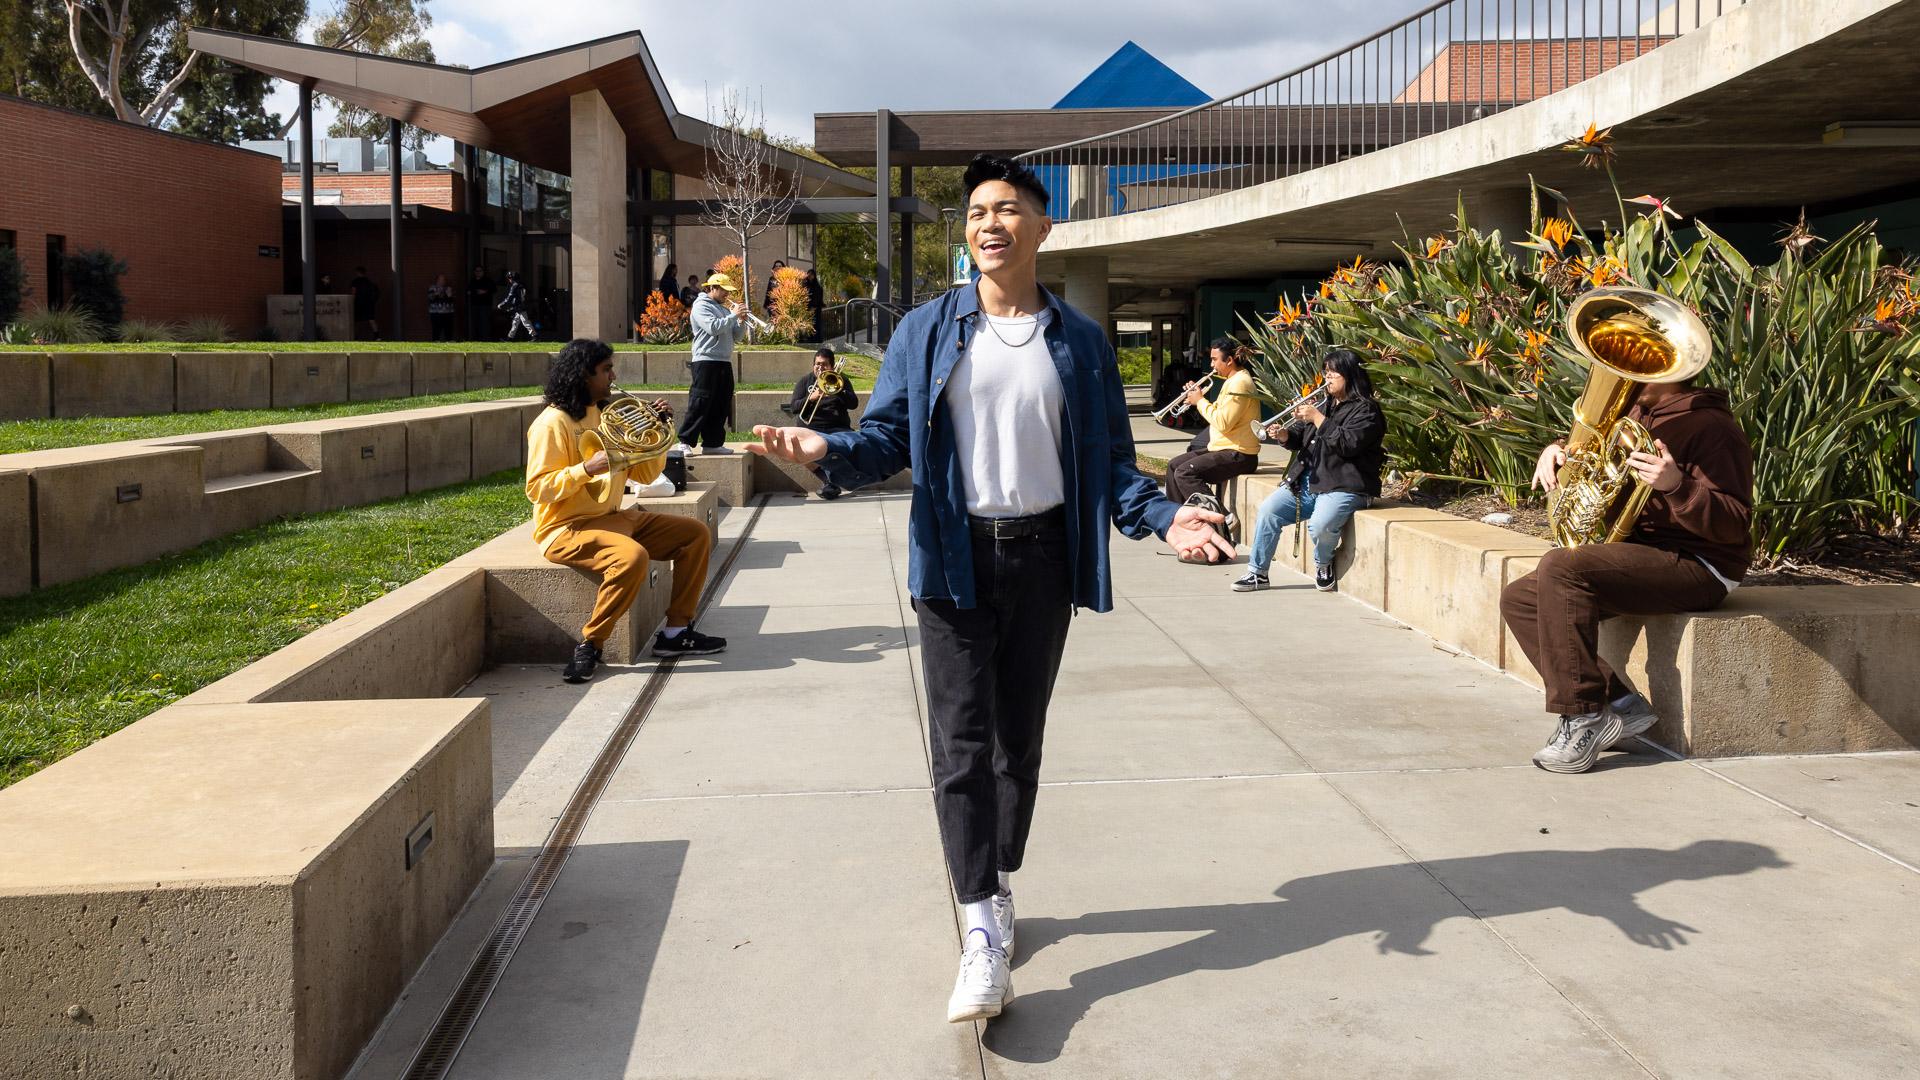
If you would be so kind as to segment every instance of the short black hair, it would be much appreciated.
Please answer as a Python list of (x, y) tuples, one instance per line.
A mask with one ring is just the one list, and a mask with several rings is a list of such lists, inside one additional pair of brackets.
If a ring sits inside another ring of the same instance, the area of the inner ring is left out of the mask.
[(583, 419), (589, 406), (595, 404), (589, 397), (587, 379), (601, 362), (611, 359), (614, 351), (605, 341), (580, 338), (568, 342), (549, 362), (543, 397), (547, 403), (559, 408), (576, 421)]
[(817, 349), (814, 355), (816, 359), (821, 358), (825, 358), (832, 362), (836, 360), (836, 354), (832, 348), (824, 345)]
[(1005, 181), (1018, 191), (1033, 197), (1043, 212), (1050, 206), (1050, 196), (1045, 186), (1030, 168), (1008, 157), (982, 153), (975, 156), (967, 167), (963, 176), (963, 188), (969, 201), (973, 192), (982, 184), (993, 181)]

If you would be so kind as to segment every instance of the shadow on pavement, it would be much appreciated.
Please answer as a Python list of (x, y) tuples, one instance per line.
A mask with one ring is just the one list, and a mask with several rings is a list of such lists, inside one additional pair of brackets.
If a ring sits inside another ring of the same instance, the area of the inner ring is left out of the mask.
[[(1074, 974), (1068, 987), (1018, 996), (1002, 1017), (987, 1027), (982, 1044), (1007, 1059), (1042, 1063), (1058, 1058), (1075, 1025), (1102, 999), (1198, 971), (1243, 969), (1357, 934), (1371, 935), (1379, 952), (1430, 957), (1424, 944), (1436, 924), (1454, 917), (1484, 918), (1556, 909), (1608, 919), (1633, 943), (1666, 951), (1683, 945), (1701, 930), (1642, 908), (1636, 895), (1669, 882), (1735, 875), (1788, 865), (1768, 846), (1733, 841), (1699, 841), (1679, 849), (1620, 848), (1597, 851), (1547, 850), (1370, 867), (1299, 878), (1278, 887), (1272, 902), (1100, 912), (1069, 919), (1023, 918), (1019, 922), (1020, 962), (1069, 937), (1088, 934), (1204, 932), (1201, 937)], [(1471, 906), (1454, 889), (1473, 898)]]

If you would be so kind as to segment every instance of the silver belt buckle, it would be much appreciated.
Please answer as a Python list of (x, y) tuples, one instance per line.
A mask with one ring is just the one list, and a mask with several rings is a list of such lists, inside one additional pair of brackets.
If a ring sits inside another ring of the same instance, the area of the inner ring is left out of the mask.
[(1018, 519), (992, 519), (992, 536), (996, 541), (1016, 538), (1017, 534), (1013, 527)]

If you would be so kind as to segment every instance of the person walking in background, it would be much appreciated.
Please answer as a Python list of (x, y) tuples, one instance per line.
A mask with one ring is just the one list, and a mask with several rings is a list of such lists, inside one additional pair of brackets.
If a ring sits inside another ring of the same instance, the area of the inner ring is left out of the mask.
[(724, 454), (733, 452), (724, 445), (734, 392), (733, 348), (747, 332), (741, 316), (747, 308), (735, 295), (739, 288), (726, 275), (715, 273), (704, 282), (705, 292), (695, 300), (689, 318), (693, 336), (690, 364), (692, 372), (686, 411), (679, 433), (681, 452), (691, 454), (697, 441), (705, 454)]
[(806, 291), (808, 307), (815, 341), (824, 341), (826, 337), (823, 325), (824, 303), (824, 290), (814, 268), (809, 267), (803, 275), (802, 284)]
[(1313, 542), (1316, 589), (1331, 592), (1336, 586), (1335, 556), (1348, 520), (1379, 494), (1387, 423), (1374, 395), (1372, 384), (1357, 354), (1344, 348), (1330, 350), (1323, 359), (1324, 408), (1303, 401), (1287, 425), (1276, 422), (1261, 434), (1292, 453), (1285, 481), (1258, 509), (1247, 574), (1231, 585), (1236, 593), (1268, 589), (1268, 572), (1282, 529), (1305, 520)]
[(669, 263), (656, 285), (655, 291), (664, 297), (670, 299), (677, 299), (680, 292), (677, 264)]
[(455, 311), (454, 291), (448, 282), (445, 274), (438, 274), (427, 290), (427, 306), (431, 328), (432, 341), (452, 341)]
[(381, 290), (369, 279), (365, 266), (356, 266), (354, 278), (349, 283), (352, 300), (353, 315), (356, 335), (364, 333), (369, 340), (378, 340), (379, 328), (377, 320), (377, 306)]
[(509, 270), (506, 274), (507, 289), (498, 307), (510, 316), (511, 322), (506, 335), (507, 340), (516, 340), (516, 332), (525, 329), (525, 340), (534, 340), (535, 332), (531, 317), (529, 297), (517, 271)]
[[(822, 346), (815, 353), (812, 370), (797, 381), (786, 410), (810, 430), (823, 434), (852, 430), (850, 413), (859, 404), (850, 379), (841, 376), (841, 389), (830, 394), (819, 385), (828, 374), (837, 372), (836, 355), (831, 348)], [(808, 470), (821, 479), (820, 498), (831, 501), (843, 493), (817, 464), (807, 464)]]
[(471, 339), (482, 341), (491, 339), (491, 321), (497, 285), (489, 273), (482, 266), (475, 266), (467, 288), (469, 323), (468, 333)]
[(773, 309), (773, 294), (778, 281), (777, 277), (778, 271), (786, 267), (785, 260), (775, 260), (770, 270), (761, 303), (763, 313), (771, 320), (774, 314)]

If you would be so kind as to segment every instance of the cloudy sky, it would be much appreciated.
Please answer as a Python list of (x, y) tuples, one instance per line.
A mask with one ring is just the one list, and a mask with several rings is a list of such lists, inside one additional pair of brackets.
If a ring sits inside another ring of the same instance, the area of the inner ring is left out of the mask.
[[(430, 36), (440, 62), (478, 66), (633, 29), (642, 31), (677, 107), (684, 113), (705, 116), (705, 100), (732, 86), (762, 99), (770, 129), (811, 143), (815, 112), (1050, 106), (1125, 41), (1135, 41), (1212, 96), (1234, 92), (1343, 47), (1426, 5), (1424, 0), (1218, 0), (1189, 4), (1152, 0), (979, 0), (933, 4), (922, 0), (755, 0), (684, 0), (676, 5), (647, 0), (442, 0), (431, 7), (435, 20)], [(269, 106), (291, 116), (295, 94), (283, 87)]]

